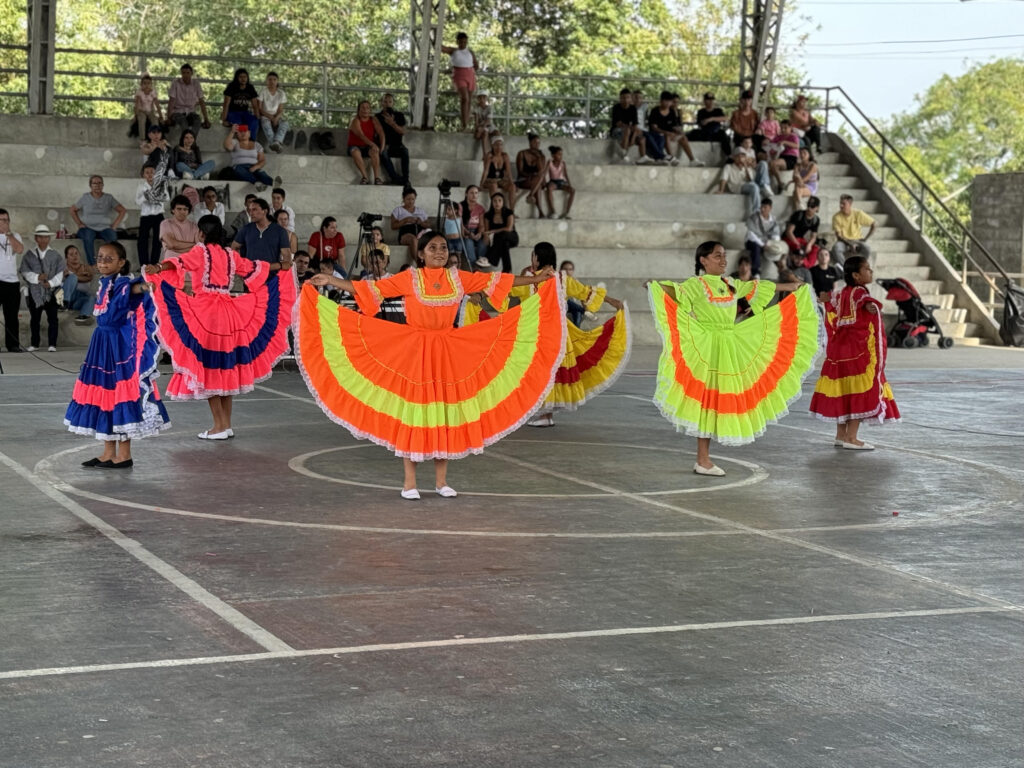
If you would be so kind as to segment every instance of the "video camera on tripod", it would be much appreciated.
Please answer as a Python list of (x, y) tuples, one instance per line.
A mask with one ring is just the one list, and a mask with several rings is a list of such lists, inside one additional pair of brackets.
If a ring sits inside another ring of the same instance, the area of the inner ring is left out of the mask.
[(442, 198), (448, 198), (452, 188), (460, 188), (463, 184), (459, 181), (455, 181), (447, 179), (442, 179), (437, 186), (438, 189)]
[(383, 219), (383, 214), (376, 214), (368, 212), (362, 212), (357, 219), (357, 223), (359, 223), (362, 228), (367, 229), (371, 228), (374, 223)]

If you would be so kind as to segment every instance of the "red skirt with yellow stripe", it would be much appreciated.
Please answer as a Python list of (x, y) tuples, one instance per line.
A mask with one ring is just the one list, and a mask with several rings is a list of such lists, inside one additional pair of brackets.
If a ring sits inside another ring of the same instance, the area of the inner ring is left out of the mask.
[[(900, 414), (884, 371), (886, 355), (886, 336), (881, 312), (882, 304), (870, 296), (863, 287), (845, 287), (840, 291), (836, 291), (826, 305), (826, 326), (829, 336), (825, 360), (811, 400), (810, 411), (817, 417), (825, 421), (841, 423), (857, 419), (879, 424), (900, 421)], [(870, 305), (875, 311), (866, 311)]]
[(303, 290), (295, 314), (296, 357), (307, 384), (325, 413), (360, 439), (368, 439), (414, 461), (460, 458), (478, 452), (520, 427), (541, 407), (553, 384), (564, 351), (566, 327), (558, 283), (552, 279), (541, 286), (536, 295), (490, 321), (459, 328), (430, 329), (393, 323), (345, 309), (318, 295), (308, 284)]
[(631, 350), (632, 330), (628, 309), (624, 307), (602, 325), (587, 331), (581, 330), (571, 322), (567, 323), (568, 334), (565, 354), (556, 374), (555, 383), (545, 402), (545, 409), (574, 410), (612, 385), (626, 368)]

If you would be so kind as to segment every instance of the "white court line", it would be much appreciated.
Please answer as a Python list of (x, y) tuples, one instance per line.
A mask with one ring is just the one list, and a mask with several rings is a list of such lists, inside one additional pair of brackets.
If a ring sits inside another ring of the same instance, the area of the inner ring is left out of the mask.
[(210, 610), (241, 633), (269, 651), (291, 651), (290, 646), (208, 591), (168, 563), (159, 558), (136, 541), (128, 537), (119, 530), (98, 517), (51, 485), (43, 482), (30, 471), (0, 451), (0, 461), (34, 486), (42, 493), (58, 503), (79, 519), (98, 530), (115, 544), (168, 581), (191, 598)]
[(839, 622), (880, 620), (1011, 612), (1013, 608), (976, 606), (956, 608), (790, 617), (654, 626), (465, 638), (453, 638), (425, 641), (386, 643), (299, 650), (295, 649), (260, 653), (73, 666), (29, 669), (0, 672), (0, 680), (144, 669), (163, 669), (194, 666), (324, 656), (336, 656), (440, 648), (492, 645), (676, 633), (758, 627), (788, 626)]
[(830, 547), (813, 543), (765, 529), (760, 529), (717, 516), (688, 509), (674, 504), (624, 491), (603, 484), (572, 477), (539, 465), (517, 459), (492, 450), (490, 454), (519, 467), (601, 490), (648, 505), (669, 510), (749, 534), (833, 557), (865, 567), (903, 577), (967, 598), (984, 602), (989, 605), (1015, 609), (1022, 609), (1015, 604), (971, 589), (959, 587), (937, 579), (901, 569), (884, 561), (855, 555)]

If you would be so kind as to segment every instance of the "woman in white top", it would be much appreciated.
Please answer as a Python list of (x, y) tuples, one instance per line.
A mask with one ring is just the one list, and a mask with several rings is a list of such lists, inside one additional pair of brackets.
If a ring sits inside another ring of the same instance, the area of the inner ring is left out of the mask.
[(402, 205), (395, 208), (391, 214), (391, 230), (398, 230), (399, 242), (409, 248), (410, 262), (416, 254), (418, 249), (417, 242), (419, 231), (425, 227), (428, 219), (427, 214), (424, 209), (416, 206), (417, 194), (415, 190), (407, 186), (403, 192)]
[(283, 106), (287, 100), (285, 92), (277, 86), (279, 79), (276, 72), (269, 72), (266, 78), (266, 85), (260, 90), (259, 97), (260, 121), (264, 134), (268, 140), (270, 149), (278, 153), (282, 152), (282, 144), (289, 130), (289, 123), (283, 119)]
[(141, 172), (142, 179), (137, 187), (136, 202), (140, 207), (140, 219), (137, 244), (139, 265), (154, 264), (160, 262), (161, 246), (159, 232), (160, 226), (165, 217), (165, 204), (170, 198), (166, 183), (155, 183), (155, 167), (146, 163)]
[(254, 140), (245, 124), (233, 125), (223, 144), (225, 150), (231, 153), (231, 165), (235, 174), (238, 179), (252, 183), (256, 186), (257, 191), (261, 191), (273, 183), (273, 179), (263, 170), (266, 161), (262, 146)]
[(479, 63), (475, 55), (468, 47), (468, 35), (464, 32), (459, 32), (456, 38), (457, 47), (442, 46), (442, 52), (450, 56), (453, 69), (452, 74), (453, 83), (459, 95), (460, 103), (461, 128), (465, 132), (469, 124), (471, 98), (476, 89), (476, 72), (479, 67)]

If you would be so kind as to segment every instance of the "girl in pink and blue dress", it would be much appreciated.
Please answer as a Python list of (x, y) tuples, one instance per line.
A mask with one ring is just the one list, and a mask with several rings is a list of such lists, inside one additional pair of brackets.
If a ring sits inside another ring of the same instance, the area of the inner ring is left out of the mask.
[(155, 435), (171, 425), (156, 385), (159, 348), (156, 339), (156, 307), (142, 278), (129, 277), (125, 248), (117, 241), (100, 246), (96, 260), (100, 278), (94, 311), (97, 322), (63, 422), (72, 433), (93, 436), (105, 444), (101, 456), (82, 462), (85, 467), (103, 469), (128, 469), (132, 467), (131, 440)]

